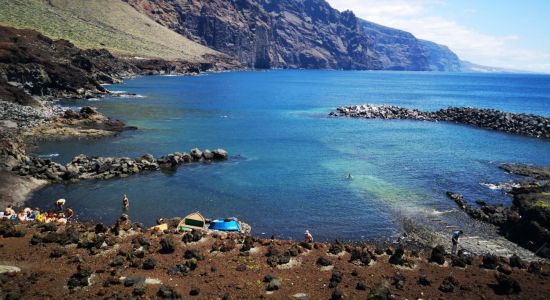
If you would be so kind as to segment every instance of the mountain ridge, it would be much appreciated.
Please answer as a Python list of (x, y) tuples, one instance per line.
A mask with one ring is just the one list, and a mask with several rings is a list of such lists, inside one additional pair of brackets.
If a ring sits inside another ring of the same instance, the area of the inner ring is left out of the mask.
[(192, 40), (234, 57), (247, 67), (256, 68), (308, 68), (331, 69), (388, 70), (435, 71), (460, 71), (460, 61), (456, 55), (445, 46), (417, 39), (410, 33), (376, 24), (356, 17), (352, 11), (339, 11), (333, 8), (324, 0), (283, 0), (279, 1), (261, 0), (171, 0), (123, 0), (158, 23), (171, 29)]

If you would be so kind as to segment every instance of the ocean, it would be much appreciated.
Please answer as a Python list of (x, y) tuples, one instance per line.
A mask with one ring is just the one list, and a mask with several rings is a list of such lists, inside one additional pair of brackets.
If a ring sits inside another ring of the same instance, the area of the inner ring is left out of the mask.
[[(550, 165), (550, 141), (475, 128), (457, 124), (398, 120), (367, 120), (328, 117), (328, 113), (339, 106), (364, 103), (387, 104), (430, 110), (453, 106), (469, 106), (550, 116), (550, 76), (530, 74), (485, 74), (414, 72), (276, 70), (211, 73), (196, 76), (147, 76), (128, 80), (121, 84), (106, 86), (109, 90), (136, 93), (138, 97), (107, 97), (97, 100), (61, 100), (60, 104), (72, 107), (94, 106), (107, 115), (137, 126), (139, 130), (125, 132), (116, 137), (88, 140), (71, 140), (41, 143), (32, 151), (38, 155), (53, 155), (55, 161), (66, 163), (78, 154), (135, 157), (148, 153), (158, 156), (195, 147), (212, 149), (225, 148), (230, 154), (230, 160), (221, 163), (185, 165), (173, 171), (145, 173), (121, 179), (52, 185), (35, 193), (27, 203), (32, 206), (51, 207), (57, 198), (65, 198), (80, 220), (95, 220), (111, 224), (122, 213), (121, 200), (124, 193), (130, 198), (129, 214), (132, 220), (152, 225), (158, 217), (180, 217), (197, 210), (210, 218), (235, 216), (250, 224), (255, 235), (285, 238), (302, 238), (304, 230), (309, 229), (317, 240), (378, 240), (396, 236), (400, 231), (402, 217), (426, 221), (437, 218), (452, 226), (466, 226), (468, 219), (445, 194), (448, 190), (461, 193), (471, 202), (481, 199), (491, 203), (509, 204), (510, 200), (502, 190), (491, 189), (489, 185), (516, 179), (497, 168), (502, 163), (521, 163)], [(345, 178), (352, 173), (353, 180)]]

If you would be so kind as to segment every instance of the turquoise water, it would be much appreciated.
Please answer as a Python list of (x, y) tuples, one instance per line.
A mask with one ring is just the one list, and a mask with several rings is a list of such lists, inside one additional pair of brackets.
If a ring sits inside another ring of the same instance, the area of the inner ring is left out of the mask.
[[(58, 153), (56, 160), (66, 162), (78, 154), (109, 156), (137, 156), (148, 152), (157, 156), (193, 148), (225, 148), (232, 156), (227, 162), (205, 165), (184, 166), (173, 172), (157, 172), (108, 181), (90, 181), (67, 185), (54, 185), (36, 193), (30, 200), (31, 205), (49, 206), (59, 197), (65, 197), (81, 219), (93, 219), (111, 223), (121, 212), (120, 199), (125, 192), (130, 197), (130, 218), (151, 225), (157, 217), (181, 216), (198, 210), (210, 218), (236, 216), (250, 224), (257, 235), (299, 238), (307, 228), (319, 239), (378, 239), (395, 234), (399, 229), (399, 216), (429, 218), (436, 212), (452, 210), (456, 207), (444, 194), (449, 190), (461, 192), (470, 200), (482, 199), (495, 203), (506, 203), (510, 200), (500, 191), (491, 190), (480, 184), (507, 181), (513, 178), (498, 169), (498, 163), (511, 162), (550, 164), (550, 142), (452, 124), (394, 120), (331, 119), (326, 115), (337, 106), (364, 103), (390, 104), (425, 109), (437, 109), (448, 106), (471, 106), (540, 114), (550, 117), (550, 76), (538, 75), (468, 74), (391, 72), (318, 71), (286, 71), (212, 73), (195, 77), (141, 77), (106, 88), (140, 94), (143, 98), (105, 98), (98, 101), (82, 100), (68, 103), (73, 106), (93, 105), (109, 115), (139, 127), (138, 131), (125, 133), (113, 138), (44, 143), (35, 152), (44, 155)], [(446, 217), (451, 224), (464, 222), (460, 212), (453, 211)], [(348, 172), (354, 176), (353, 181), (345, 178)]]

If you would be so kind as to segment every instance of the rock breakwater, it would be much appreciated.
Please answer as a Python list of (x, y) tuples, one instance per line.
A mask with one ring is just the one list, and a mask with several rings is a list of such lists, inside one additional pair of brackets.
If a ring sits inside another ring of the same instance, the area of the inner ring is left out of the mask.
[(89, 157), (82, 154), (73, 158), (72, 161), (65, 165), (54, 162), (52, 160), (26, 156), (20, 159), (22, 163), (12, 168), (12, 171), (21, 176), (32, 176), (39, 179), (44, 179), (53, 182), (75, 182), (80, 180), (93, 179), (103, 179), (120, 178), (147, 171), (175, 168), (182, 165), (200, 161), (207, 162), (226, 160), (228, 156), (227, 150), (219, 149), (211, 151), (207, 150), (202, 151), (197, 148), (193, 148), (190, 153), (182, 152), (177, 152), (156, 158), (149, 153), (137, 158), (121, 157)]
[(337, 108), (337, 109), (329, 114), (330, 116), (375, 119), (400, 119), (430, 121), (438, 121), (453, 122), (477, 127), (487, 129), (540, 138), (550, 139), (550, 118), (529, 114), (504, 112), (493, 109), (481, 109), (466, 107), (451, 107), (434, 111), (424, 111), (395, 106), (365, 104)]

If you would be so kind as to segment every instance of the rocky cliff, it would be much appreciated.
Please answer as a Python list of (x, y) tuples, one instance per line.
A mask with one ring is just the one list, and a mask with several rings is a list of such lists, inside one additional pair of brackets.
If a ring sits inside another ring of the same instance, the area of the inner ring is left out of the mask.
[(207, 0), (124, 0), (162, 25), (166, 26), (190, 39), (237, 58), (244, 66), (259, 68), (314, 68), (347, 69), (460, 71), (460, 62), (458, 57), (447, 48), (434, 43), (417, 39), (410, 33), (378, 25), (358, 18), (350, 11), (340, 12), (334, 9), (324, 0)]

